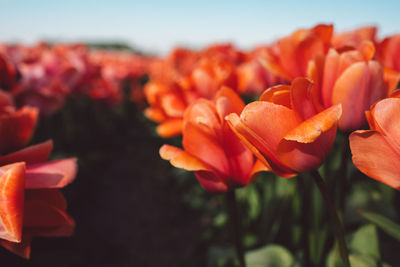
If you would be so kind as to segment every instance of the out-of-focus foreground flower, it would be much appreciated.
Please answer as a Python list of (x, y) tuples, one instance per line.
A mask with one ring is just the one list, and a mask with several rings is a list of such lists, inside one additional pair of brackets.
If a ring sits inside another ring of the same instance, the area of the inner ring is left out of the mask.
[(283, 177), (290, 177), (300, 173), (316, 169), (323, 163), (332, 145), (335, 138), (338, 121), (341, 115), (341, 105), (336, 105), (319, 112), (310, 94), (313, 85), (308, 79), (298, 78), (293, 81), (291, 86), (285, 85), (276, 86), (265, 91), (259, 101), (252, 102), (245, 107), (239, 117), (236, 113), (232, 113), (226, 118), (234, 131), (263, 163), (271, 168), (273, 172)]
[(58, 189), (63, 187), (72, 182), (75, 178), (77, 170), (76, 158), (74, 158), (46, 161), (50, 154), (52, 149), (52, 142), (48, 141), (43, 143), (29, 147), (4, 156), (0, 156), (0, 245), (16, 254), (25, 258), (29, 258), (30, 254), (30, 245), (32, 237), (37, 236), (67, 236), (71, 235), (75, 226), (74, 220), (66, 213), (66, 201)]
[(160, 150), (160, 154), (162, 158), (170, 161), (173, 166), (190, 171), (194, 171), (197, 178), (201, 185), (207, 190), (213, 192), (224, 192), (238, 187), (242, 187), (252, 182), (257, 172), (267, 169), (258, 161), (255, 158), (238, 137), (234, 134), (225, 121), (225, 116), (231, 113), (239, 114), (245, 105), (237, 94), (230, 88), (225, 87), (218, 91), (214, 101), (203, 99), (198, 100), (188, 107), (184, 116), (183, 139), (182, 143), (183, 149), (167, 145), (162, 146)]
[(353, 132), (350, 136), (350, 145), (353, 157), (353, 162), (358, 169), (365, 174), (370, 177), (388, 185), (400, 191), (400, 167), (399, 169), (400, 150), (400, 98), (387, 98), (376, 103), (367, 114), (370, 130), (361, 130)]

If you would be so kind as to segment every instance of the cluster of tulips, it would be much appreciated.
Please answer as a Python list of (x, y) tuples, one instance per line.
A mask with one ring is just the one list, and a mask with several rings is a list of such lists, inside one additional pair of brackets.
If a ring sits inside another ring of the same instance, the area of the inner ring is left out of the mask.
[[(396, 166), (400, 155), (400, 94), (396, 91), (400, 78), (400, 34), (377, 40), (375, 27), (366, 27), (338, 35), (332, 25), (318, 25), (310, 29), (301, 29), (268, 45), (260, 46), (250, 51), (241, 51), (231, 45), (214, 45), (199, 51), (179, 48), (164, 58), (146, 57), (127, 52), (91, 50), (86, 45), (40, 44), (30, 47), (19, 45), (0, 45), (0, 245), (23, 257), (29, 257), (32, 236), (68, 236), (74, 229), (74, 221), (66, 212), (66, 202), (59, 190), (74, 180), (77, 169), (76, 158), (47, 161), (52, 149), (52, 141), (26, 147), (33, 133), (39, 114), (51, 115), (62, 107), (67, 96), (87, 96), (114, 106), (122, 100), (122, 83), (130, 81), (131, 99), (140, 104), (144, 97), (149, 105), (144, 111), (144, 115), (158, 124), (156, 131), (163, 139), (182, 135), (182, 148), (164, 144), (160, 149), (160, 156), (176, 167), (192, 171), (203, 188), (212, 193), (226, 193), (234, 226), (235, 243), (239, 264), (245, 266), (239, 219), (236, 209), (235, 190), (253, 183), (260, 172), (272, 172), (283, 178), (294, 177), (303, 173), (310, 173), (325, 200), (337, 240), (343, 266), (350, 265), (340, 217), (318, 169), (325, 161), (334, 143), (338, 128), (344, 136), (344, 147), (351, 149), (353, 163), (364, 174), (396, 189), (400, 189), (400, 169)], [(150, 81), (142, 88), (138, 79), (146, 73)], [(242, 98), (259, 100), (246, 104)], [(335, 177), (344, 181), (348, 177)]]
[(51, 45), (42, 43), (32, 46), (0, 44), (0, 88), (11, 94), (17, 106), (29, 105), (39, 108), (41, 115), (51, 115), (63, 107), (66, 97), (77, 96), (87, 96), (98, 101), (114, 106), (121, 102), (123, 94), (121, 84), (126, 81), (131, 82), (131, 91), (138, 91), (138, 79), (145, 73), (148, 59), (133, 53), (122, 51), (90, 50), (88, 46), (80, 44), (75, 45), (59, 44)]
[(143, 75), (148, 60), (143, 57), (127, 52), (91, 50), (85, 45), (67, 45), (63, 44), (49, 45), (43, 43), (33, 46), (0, 44), (0, 245), (21, 257), (30, 258), (30, 242), (34, 236), (70, 236), (75, 228), (75, 222), (66, 212), (66, 201), (59, 189), (71, 183), (75, 178), (77, 171), (77, 158), (60, 159), (48, 161), (53, 147), (52, 140), (27, 147), (36, 127), (39, 117), (52, 115), (62, 107), (67, 96), (86, 96), (109, 105), (117, 105), (122, 99), (122, 84), (126, 81), (130, 82), (132, 91), (138, 90), (139, 77)]
[[(176, 167), (193, 172), (204, 189), (216, 193), (227, 192), (229, 201), (235, 201), (235, 189), (246, 186), (253, 182), (260, 171), (271, 171), (283, 178), (293, 177), (303, 173), (311, 173), (326, 203), (337, 239), (343, 266), (349, 266), (349, 258), (340, 219), (324, 181), (318, 170), (327, 158), (339, 129), (344, 134), (344, 147), (350, 146), (354, 165), (364, 174), (396, 189), (400, 189), (400, 170), (397, 166), (400, 150), (399, 136), (400, 132), (400, 103), (399, 94), (396, 90), (400, 77), (400, 35), (391, 36), (381, 41), (376, 39), (376, 27), (366, 27), (342, 34), (335, 33), (332, 25), (318, 25), (310, 29), (301, 29), (267, 46), (259, 47), (247, 53), (239, 51), (231, 46), (213, 46), (198, 52), (179, 49), (149, 68), (150, 81), (143, 90), (150, 106), (145, 110), (145, 115), (159, 124), (156, 131), (163, 137), (170, 137), (182, 134), (182, 148), (166, 145), (161, 147), (160, 156)], [(241, 266), (245, 265), (240, 236), (236, 236), (236, 249)], [(245, 104), (241, 98), (242, 94), (259, 95), (259, 100)], [(346, 176), (335, 178), (345, 180)], [(238, 217), (231, 212), (232, 218)]]

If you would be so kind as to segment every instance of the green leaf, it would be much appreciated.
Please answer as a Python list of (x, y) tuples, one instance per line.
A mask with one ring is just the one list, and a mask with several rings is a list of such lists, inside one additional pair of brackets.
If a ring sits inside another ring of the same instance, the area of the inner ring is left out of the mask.
[[(351, 267), (376, 267), (378, 266), (376, 262), (376, 261), (371, 258), (357, 256), (359, 255), (349, 254), (349, 259)], [(326, 260), (326, 267), (342, 267), (343, 265), (341, 262), (340, 257), (339, 255), (335, 255), (335, 251), (331, 250)]]
[(247, 252), (245, 255), (246, 266), (249, 267), (290, 267), (294, 266), (294, 259), (292, 254), (285, 248), (281, 246), (277, 245), (267, 245), (267, 246), (254, 250)]
[(359, 211), (360, 215), (369, 221), (375, 224), (376, 225), (388, 234), (396, 239), (400, 241), (400, 225), (397, 224), (385, 217), (381, 215), (375, 213), (362, 211)]
[(227, 247), (211, 246), (208, 251), (207, 258), (207, 264), (209, 266), (224, 266), (235, 261), (236, 257), (236, 255), (235, 251), (233, 247)]
[(369, 224), (358, 229), (354, 234), (349, 244), (349, 248), (354, 252), (352, 253), (358, 254), (363, 256), (367, 256), (371, 257), (376, 260), (380, 259), (379, 243), (377, 231), (375, 225)]

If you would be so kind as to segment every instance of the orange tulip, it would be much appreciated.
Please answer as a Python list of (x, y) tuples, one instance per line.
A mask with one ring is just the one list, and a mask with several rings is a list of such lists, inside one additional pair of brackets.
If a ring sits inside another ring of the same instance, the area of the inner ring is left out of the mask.
[(161, 123), (157, 128), (158, 134), (163, 137), (172, 137), (181, 134), (183, 125), (183, 116), (185, 109), (197, 99), (202, 97), (208, 99), (213, 99), (219, 88), (224, 85), (236, 87), (236, 72), (234, 66), (227, 61), (204, 59), (199, 62), (197, 67), (188, 75), (176, 82), (167, 83), (160, 81), (152, 81), (145, 85), (144, 92), (150, 107), (145, 110), (145, 115), (149, 118), (156, 122)]
[(380, 62), (386, 67), (397, 71), (400, 72), (400, 34), (396, 34), (385, 39), (377, 45), (377, 57)]
[(313, 59), (317, 54), (325, 54), (328, 50), (331, 44), (331, 39), (333, 32), (333, 25), (318, 25), (311, 29), (301, 29), (295, 32), (290, 36), (282, 38), (271, 46), (267, 54), (264, 62), (269, 70), (276, 75), (285, 79), (291, 81), (297, 77), (307, 77), (307, 70), (308, 62)]
[(365, 41), (370, 41), (374, 43), (375, 43), (375, 41), (377, 29), (375, 26), (365, 26), (367, 27), (362, 27), (355, 30), (339, 34), (334, 34), (332, 38), (332, 44), (334, 48), (339, 49), (346, 47), (353, 47), (358, 48)]
[(73, 158), (56, 160), (45, 162), (50, 154), (53, 142), (49, 141), (44, 143), (29, 147), (10, 154), (5, 156), (0, 157), (0, 245), (16, 254), (29, 259), (30, 251), (30, 245), (32, 237), (37, 236), (70, 236), (75, 226), (74, 220), (66, 213), (66, 201), (58, 189), (64, 187), (75, 179), (77, 168), (76, 159)]
[(262, 65), (261, 60), (264, 57), (266, 52), (269, 49), (266, 47), (259, 47), (254, 50), (248, 55), (249, 59), (241, 64), (237, 67), (238, 89), (239, 92), (259, 96), (266, 89), (272, 86), (283, 83), (284, 80), (275, 75)]
[(256, 161), (252, 154), (232, 131), (224, 120), (225, 116), (231, 113), (239, 114), (245, 105), (237, 94), (230, 88), (225, 87), (218, 91), (214, 101), (204, 99), (200, 99), (188, 107), (184, 115), (183, 140), (183, 149), (167, 145), (162, 146), (160, 150), (160, 154), (163, 159), (169, 160), (172, 165), (178, 168), (182, 168), (189, 171), (194, 171), (197, 178), (201, 185), (207, 190), (213, 192), (222, 192), (239, 187), (245, 186), (252, 182), (256, 173), (262, 170), (266, 170), (260, 162)]
[(308, 79), (298, 78), (293, 81), (291, 86), (287, 85), (281, 85), (273, 87), (265, 91), (259, 101), (252, 102), (245, 107), (240, 115), (233, 113), (226, 117), (231, 127), (238, 136), (266, 166), (270, 166), (273, 172), (283, 177), (290, 177), (300, 173), (316, 169), (320, 166), (326, 157), (334, 141), (338, 121), (341, 115), (341, 105), (335, 105), (318, 113), (317, 108), (314, 104), (310, 94), (313, 85)]
[(400, 112), (400, 98), (387, 98), (378, 102), (366, 113), (368, 121), (371, 130), (361, 130), (353, 132), (350, 136), (350, 146), (352, 153), (353, 162), (359, 170), (368, 176), (394, 188), (400, 191), (400, 167), (399, 169), (400, 151), (400, 120), (399, 116)]
[(343, 114), (339, 122), (339, 128), (344, 131), (349, 131), (359, 129), (367, 123), (364, 114), (365, 110), (368, 110), (373, 103), (388, 96), (390, 92), (395, 88), (392, 86), (398, 82), (398, 76), (393, 76), (385, 80), (385, 76), (383, 68), (379, 62), (372, 59), (375, 51), (374, 46), (370, 41), (366, 41), (357, 49), (347, 49), (340, 51), (331, 48), (326, 56), (321, 55), (309, 64), (309, 77), (315, 81), (316, 85), (312, 93), (316, 101), (321, 103), (320, 111), (335, 104), (342, 104)]

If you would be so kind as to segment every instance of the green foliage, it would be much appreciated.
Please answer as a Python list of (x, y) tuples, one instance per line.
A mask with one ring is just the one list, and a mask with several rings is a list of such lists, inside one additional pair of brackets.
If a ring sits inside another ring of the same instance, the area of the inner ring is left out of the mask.
[(299, 265), (295, 263), (295, 260), (292, 254), (285, 248), (282, 246), (273, 244), (254, 250), (250, 251), (245, 254), (245, 259), (247, 267), (294, 267)]
[(400, 225), (395, 223), (387, 218), (381, 215), (372, 212), (360, 211), (359, 212), (362, 217), (373, 223), (379, 227), (388, 234), (394, 238), (400, 241)]
[(356, 231), (351, 239), (349, 243), (349, 247), (351, 251), (356, 254), (365, 256), (370, 257), (376, 261), (380, 260), (380, 256), (379, 243), (377, 231), (374, 225), (370, 224), (363, 226)]

